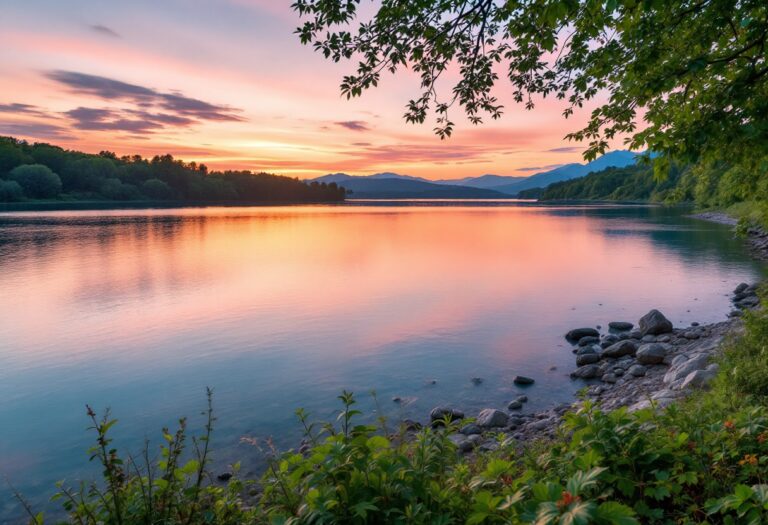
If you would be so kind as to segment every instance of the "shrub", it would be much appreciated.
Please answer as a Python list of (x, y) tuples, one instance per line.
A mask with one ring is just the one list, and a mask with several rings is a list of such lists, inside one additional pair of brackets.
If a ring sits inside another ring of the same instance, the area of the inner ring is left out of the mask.
[(141, 188), (142, 193), (151, 198), (163, 200), (172, 198), (172, 190), (168, 184), (156, 178), (151, 178), (142, 183)]
[(12, 202), (22, 200), (24, 197), (23, 188), (15, 181), (10, 181), (0, 180), (0, 202)]
[(39, 164), (17, 166), (9, 174), (9, 179), (15, 181), (21, 186), (28, 197), (35, 198), (53, 198), (60, 194), (62, 189), (62, 182), (58, 175), (53, 172), (46, 166)]

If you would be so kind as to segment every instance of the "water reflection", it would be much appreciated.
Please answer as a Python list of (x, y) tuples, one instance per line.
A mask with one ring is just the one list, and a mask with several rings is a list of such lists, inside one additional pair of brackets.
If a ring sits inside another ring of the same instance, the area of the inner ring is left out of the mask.
[[(217, 437), (219, 461), (252, 453), (238, 442), (241, 435), (274, 435), (282, 445), (295, 442), (297, 430), (291, 411), (302, 405), (321, 417), (332, 413), (336, 393), (343, 387), (363, 393), (374, 387), (385, 401), (394, 395), (415, 398), (401, 413), (420, 417), (436, 402), (460, 403), (469, 409), (506, 402), (516, 391), (510, 379), (517, 372), (538, 378), (530, 392), (532, 410), (569, 397), (580, 386), (566, 378), (573, 361), (560, 336), (568, 327), (635, 319), (652, 307), (661, 308), (678, 323), (720, 320), (728, 310), (727, 291), (762, 272), (725, 227), (684, 218), (684, 211), (642, 207), (557, 207), (494, 205), (355, 205), (350, 206), (53, 212), (0, 214), (0, 288), (4, 309), (0, 322), (0, 470), (38, 501), (57, 478), (80, 474), (86, 441), (82, 405), (111, 406), (120, 417), (119, 442), (135, 443), (181, 414), (195, 415), (203, 404), (202, 387), (214, 386), (220, 425)], [(475, 375), (486, 379), (479, 388), (468, 380)]]

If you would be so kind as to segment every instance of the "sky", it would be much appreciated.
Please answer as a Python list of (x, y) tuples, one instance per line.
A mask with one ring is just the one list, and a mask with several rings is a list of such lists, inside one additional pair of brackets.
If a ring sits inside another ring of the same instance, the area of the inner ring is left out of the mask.
[(456, 110), (451, 117), (457, 124), (452, 138), (443, 141), (433, 133), (434, 121), (414, 125), (403, 122), (406, 101), (418, 95), (418, 78), (410, 71), (384, 77), (378, 88), (350, 101), (340, 95), (339, 86), (342, 76), (353, 72), (355, 63), (329, 63), (292, 33), (302, 20), (291, 9), (289, 0), (0, 0), (0, 134), (96, 153), (103, 150), (148, 156), (169, 153), (188, 161), (201, 162), (218, 169), (247, 169), (308, 178), (339, 171), (357, 175), (391, 171), (434, 179), (452, 179), (489, 174), (525, 176), (566, 163), (581, 161), (582, 145), (565, 141), (563, 136), (584, 124), (592, 107), (586, 107), (567, 120), (562, 117), (563, 103), (550, 99), (540, 101), (532, 112), (513, 104), (511, 86), (501, 80), (494, 93), (506, 106), (504, 118), (474, 127)]

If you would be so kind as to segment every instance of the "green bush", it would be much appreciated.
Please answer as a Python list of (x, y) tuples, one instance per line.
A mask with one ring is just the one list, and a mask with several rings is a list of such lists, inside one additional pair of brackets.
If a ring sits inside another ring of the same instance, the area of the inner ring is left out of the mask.
[(172, 191), (168, 184), (156, 178), (151, 178), (142, 183), (141, 190), (144, 194), (151, 198), (162, 200), (172, 198)]
[(52, 198), (57, 196), (61, 193), (62, 187), (62, 182), (58, 175), (45, 166), (39, 164), (21, 165), (10, 171), (9, 179), (18, 183), (23, 189), (26, 195), (31, 198)]
[(22, 200), (24, 197), (23, 188), (15, 181), (0, 180), (0, 202), (12, 202)]

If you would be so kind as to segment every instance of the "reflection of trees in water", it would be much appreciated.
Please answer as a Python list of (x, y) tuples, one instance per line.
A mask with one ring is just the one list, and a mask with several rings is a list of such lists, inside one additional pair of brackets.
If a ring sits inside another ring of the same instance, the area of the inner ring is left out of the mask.
[(649, 241), (656, 247), (681, 258), (686, 264), (700, 264), (704, 260), (716, 261), (722, 264), (735, 264), (747, 265), (758, 271), (764, 271), (765, 266), (750, 256), (743, 240), (735, 237), (731, 227), (687, 217), (692, 212), (691, 208), (651, 206), (578, 206), (571, 208), (565, 206), (546, 211), (553, 215), (563, 217), (581, 217), (600, 221), (600, 231), (607, 237), (639, 238)]

